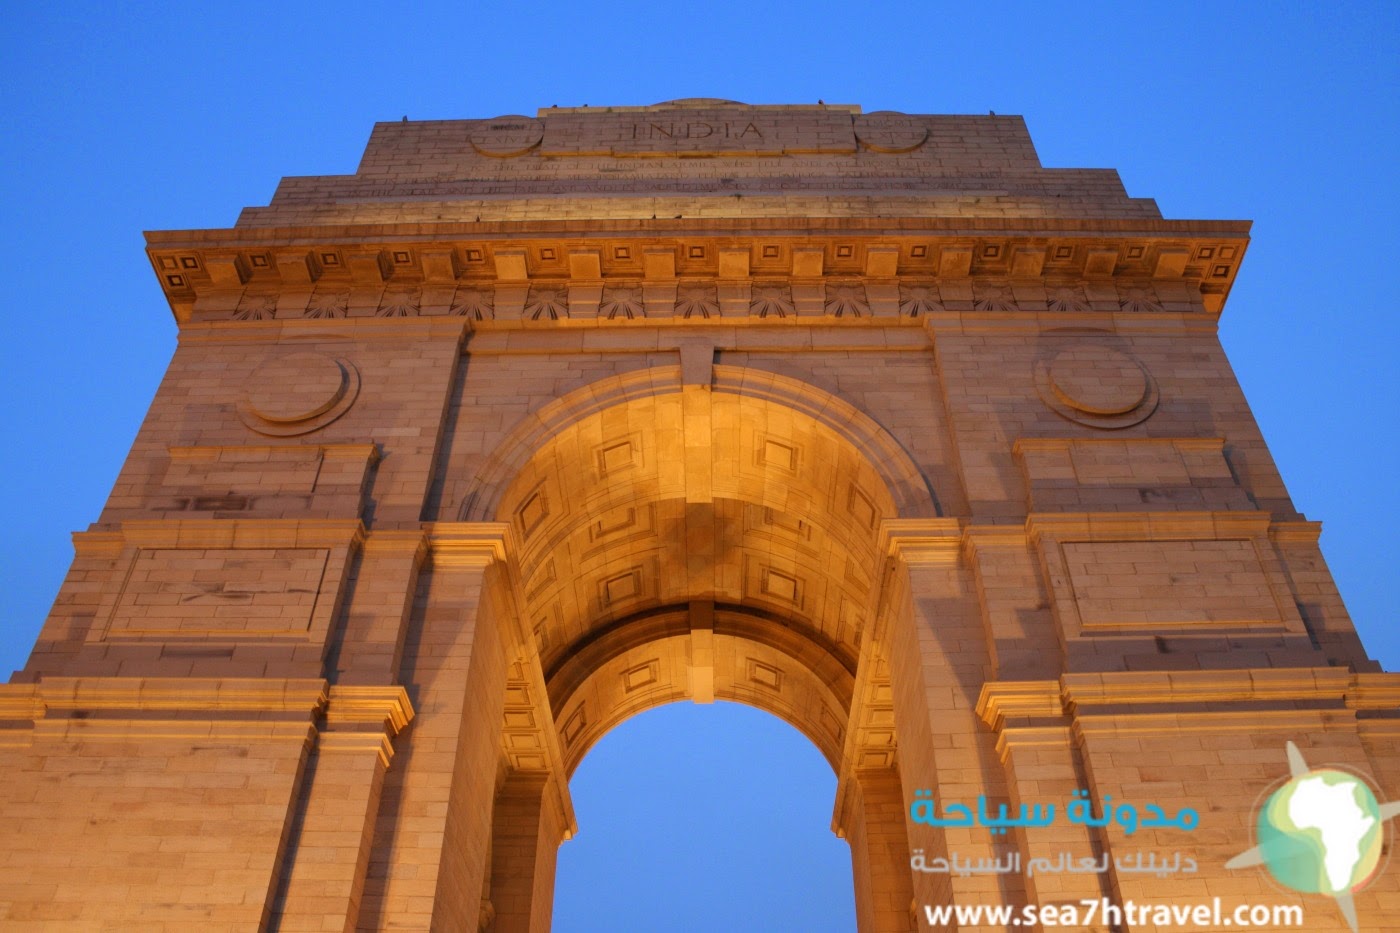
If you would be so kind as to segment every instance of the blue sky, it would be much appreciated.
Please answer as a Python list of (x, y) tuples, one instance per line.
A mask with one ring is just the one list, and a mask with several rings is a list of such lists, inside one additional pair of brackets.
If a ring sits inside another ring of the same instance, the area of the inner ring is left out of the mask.
[[(68, 534), (95, 519), (174, 347), (174, 326), (144, 256), (141, 230), (230, 226), (242, 206), (266, 203), (281, 175), (351, 173), (375, 120), (484, 117), (554, 105), (642, 104), (686, 96), (714, 96), (756, 103), (837, 102), (911, 112), (1024, 114), (1046, 166), (1118, 168), (1131, 195), (1155, 197), (1168, 218), (1253, 219), (1255, 237), (1222, 321), (1222, 339), (1297, 505), (1324, 525), (1323, 550), (1371, 654), (1400, 668), (1400, 581), (1389, 527), (1397, 521), (1396, 390), (1400, 327), (1395, 294), (1400, 7), (1393, 3), (1075, 4), (717, 3), (276, 4), (253, 1), (235, 4), (19, 4), (4, 16), (0, 78), (1, 235), (10, 264), (0, 364), (6, 430), (1, 452), (0, 671), (21, 666), (72, 556)], [(781, 724), (762, 734), (756, 712), (735, 723), (719, 707), (679, 707), (650, 714), (699, 761), (718, 760), (734, 748), (790, 746), (793, 793), (814, 798), (823, 826), (830, 813), (829, 769), (800, 766), (805, 740)], [(667, 902), (680, 910), (661, 925), (599, 925), (586, 905), (557, 929), (714, 929), (683, 896), (701, 886), (682, 882)], [(649, 718), (621, 727), (584, 763), (579, 782), (607, 755), (657, 760)], [(752, 852), (769, 843), (739, 839), (731, 818), (717, 842), (689, 830), (711, 863), (736, 846)], [(568, 858), (611, 813), (608, 794), (580, 818), (584, 834), (563, 849)], [(742, 902), (752, 930), (793, 928), (759, 913), (763, 896)], [(849, 904), (808, 929), (849, 929)], [(756, 777), (738, 772), (723, 788), (752, 788)], [(833, 885), (812, 881), (813, 898)]]

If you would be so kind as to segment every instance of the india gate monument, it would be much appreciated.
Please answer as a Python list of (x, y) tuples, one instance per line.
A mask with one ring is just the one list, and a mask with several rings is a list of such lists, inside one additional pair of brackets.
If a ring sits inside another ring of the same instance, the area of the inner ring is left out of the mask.
[[(376, 124), (355, 175), (284, 178), (268, 206), (245, 208), (233, 228), (147, 233), (148, 258), (180, 329), (178, 347), (103, 511), (74, 540), (74, 561), (26, 667), (0, 688), (0, 925), (3, 929), (548, 931), (558, 848), (577, 831), (568, 778), (600, 737), (633, 715), (672, 701), (747, 703), (789, 722), (820, 750), (838, 778), (830, 827), (849, 844), (859, 930), (1224, 929), (1394, 930), (1400, 913), (1400, 870), (1389, 855), (1400, 791), (1400, 680), (1366, 655), (1318, 547), (1320, 525), (1296, 511), (1220, 346), (1217, 326), (1250, 241), (1245, 220), (1164, 220), (1152, 199), (1128, 197), (1115, 170), (1042, 167), (1021, 117), (912, 115), (841, 105), (757, 106), (693, 98), (649, 106), (545, 108), (533, 116)], [(947, 911), (1010, 907), (1014, 921)]]

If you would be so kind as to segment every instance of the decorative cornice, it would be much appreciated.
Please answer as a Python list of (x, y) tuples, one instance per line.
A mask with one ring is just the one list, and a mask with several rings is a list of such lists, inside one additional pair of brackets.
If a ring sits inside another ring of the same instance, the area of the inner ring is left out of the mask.
[[(364, 525), (357, 519), (180, 519), (176, 520), (139, 520), (122, 522), (119, 531), (124, 545), (147, 548), (256, 548), (279, 547), (337, 547), (358, 545), (364, 541)], [(111, 532), (98, 532), (104, 544)]]
[(999, 731), (1004, 727), (1008, 718), (1020, 719), (1029, 718), (1062, 717), (1065, 712), (1062, 702), (1060, 684), (1055, 681), (1028, 681), (1008, 682), (988, 682), (983, 685), (976, 707), (976, 712), (980, 719), (989, 726)]
[[(0, 684), (0, 721), (31, 721), (43, 715), (43, 705), (39, 697), (37, 684)], [(0, 731), (0, 736), (6, 734)]]
[(1081, 739), (1097, 736), (1163, 736), (1177, 734), (1232, 733), (1265, 734), (1269, 733), (1298, 734), (1310, 731), (1342, 731), (1341, 723), (1348, 720), (1354, 725), (1354, 715), (1350, 711), (1281, 709), (1264, 710), (1146, 713), (1126, 713), (1075, 717), (1072, 728)]
[(325, 720), (328, 724), (382, 722), (389, 736), (397, 734), (414, 718), (415, 713), (406, 690), (401, 686), (334, 685), (329, 688), (328, 704), (325, 709)]
[(513, 529), (506, 522), (435, 522), (425, 524), (431, 562), (436, 567), (482, 568), (495, 561), (505, 562), (508, 555), (518, 550)]
[(1377, 710), (1400, 711), (1400, 673), (1387, 672), (1358, 674), (1353, 676), (1353, 685), (1347, 696), (1347, 706), (1360, 710)]
[(688, 235), (810, 236), (825, 233), (964, 236), (999, 234), (1007, 236), (1104, 236), (1247, 239), (1253, 222), (1237, 220), (1191, 220), (1148, 218), (862, 217), (755, 217), (638, 220), (609, 218), (467, 222), (422, 222), (249, 227), (149, 231), (144, 234), (149, 249), (210, 245), (308, 244), (339, 240), (362, 242), (378, 238), (389, 242), (519, 238), (588, 235), (593, 236), (658, 237)]
[(887, 519), (881, 522), (879, 549), (891, 557), (899, 559), (909, 564), (929, 564), (944, 565), (957, 563), (960, 558), (964, 532), (962, 520), (954, 518), (923, 518), (919, 519)]
[(394, 751), (390, 738), (382, 732), (320, 732), (316, 738), (316, 746), (319, 754), (358, 754), (373, 753), (378, 759), (381, 766), (387, 767), (391, 761)]
[(290, 680), (239, 678), (208, 679), (200, 678), (132, 678), (110, 677), (84, 678), (46, 677), (35, 686), (36, 699), (47, 711), (162, 711), (207, 712), (240, 711), (304, 713), (309, 717), (324, 707), (328, 699), (326, 682), (320, 679)]
[(167, 450), (172, 460), (185, 461), (217, 461), (222, 454), (229, 453), (245, 456), (253, 454), (272, 455), (285, 454), (294, 449), (299, 454), (309, 451), (317, 453), (324, 460), (347, 460), (353, 462), (367, 461), (372, 465), (380, 460), (378, 445), (373, 443), (346, 443), (342, 444), (324, 444), (293, 448), (281, 446), (233, 445), (169, 446)]
[(416, 559), (427, 553), (428, 545), (425, 533), (421, 530), (390, 530), (369, 531), (364, 538), (363, 553), (371, 557), (412, 557)]
[(1145, 540), (1180, 540), (1246, 538), (1264, 536), (1269, 530), (1272, 519), (1271, 513), (1260, 511), (1221, 511), (1211, 512), (1191, 511), (1163, 512), (1034, 513), (1028, 516), (1025, 527), (1033, 541), (1042, 537), (1090, 541)]
[(208, 741), (234, 744), (263, 743), (269, 741), (300, 741), (309, 745), (315, 733), (315, 726), (309, 723), (281, 721), (183, 719), (42, 719), (35, 724), (33, 735), (36, 741), (43, 739), (69, 742), (90, 741)]
[[(1081, 437), (1073, 438), (1061, 437), (1031, 438), (1023, 437), (1013, 441), (1012, 451), (1018, 455), (1034, 452), (1069, 450), (1078, 447), (1122, 445), (1125, 439), (1117, 437)], [(1168, 446), (1181, 450), (1221, 451), (1224, 444), (1223, 438), (1155, 437), (1133, 437), (1130, 442), (1135, 446), (1152, 445)]]
[(1275, 523), (1270, 529), (1269, 535), (1271, 539), (1280, 544), (1303, 544), (1314, 545), (1318, 544), (1322, 530), (1322, 523), (1317, 521), (1289, 521)]
[(1326, 700), (1339, 703), (1356, 689), (1356, 676), (1341, 668), (1279, 668), (1271, 669), (1211, 670), (1160, 672), (1126, 672), (1062, 675), (1061, 684), (1065, 708), (1080, 712), (1095, 706), (1154, 703), (1165, 704), (1316, 700)]
[[(946, 221), (812, 218), (803, 220), (723, 219), (684, 221), (343, 226), (185, 231), (148, 234), (148, 254), (166, 296), (182, 323), (202, 304), (211, 319), (316, 318), (329, 325), (348, 316), (468, 314), (467, 302), (453, 300), (454, 287), (474, 288), (471, 317), (483, 325), (520, 315), (512, 306), (482, 298), (481, 287), (590, 288), (788, 280), (829, 283), (841, 300), (817, 302), (814, 314), (843, 319), (901, 314), (901, 307), (920, 307), (892, 294), (882, 302), (863, 288), (873, 282), (944, 290), (924, 301), (930, 309), (979, 313), (1157, 312), (1218, 313), (1239, 269), (1247, 244), (1248, 225), (1234, 222), (1134, 221), (1044, 219)], [(640, 315), (656, 317), (656, 298), (636, 299), (630, 315), (602, 314), (617, 327)], [(564, 291), (551, 320), (572, 320)], [(597, 298), (583, 304), (583, 317), (599, 318)], [(275, 299), (284, 292), (304, 297), (299, 303)], [(1066, 286), (1089, 286), (1067, 297)], [(973, 295), (973, 282), (987, 294)]]
[(1047, 748), (1068, 749), (1073, 743), (1073, 727), (1069, 724), (1049, 726), (1010, 727), (999, 730), (995, 747), (1000, 761), (1005, 764), (1015, 750), (1030, 748)]

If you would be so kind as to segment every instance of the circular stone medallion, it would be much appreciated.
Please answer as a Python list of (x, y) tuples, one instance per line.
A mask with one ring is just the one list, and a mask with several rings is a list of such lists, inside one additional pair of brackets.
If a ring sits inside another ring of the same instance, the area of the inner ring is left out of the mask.
[(1147, 391), (1148, 383), (1146, 373), (1134, 360), (1109, 348), (1085, 347), (1065, 351), (1055, 357), (1049, 368), (1050, 384), (1056, 396), (1065, 403), (1081, 411), (1099, 415), (1115, 415), (1130, 411), (1141, 403)]
[(1103, 428), (1119, 428), (1138, 423), (1150, 416), (1157, 406), (1159, 395), (1155, 382), (1141, 364), (1131, 356), (1109, 347), (1085, 344), (1069, 347), (1037, 363), (1035, 373), (1037, 388), (1046, 404), (1061, 415), (1080, 424)]
[(523, 155), (541, 142), (543, 133), (543, 124), (540, 120), (520, 115), (506, 115), (479, 122), (471, 131), (468, 139), (479, 154), (499, 158), (508, 158)]
[(867, 148), (877, 152), (892, 154), (909, 152), (923, 145), (928, 136), (929, 129), (921, 120), (893, 111), (878, 111), (855, 117), (854, 122), (855, 133), (859, 141)]
[(358, 372), (349, 362), (314, 352), (300, 352), (277, 357), (260, 365), (250, 377), (238, 406), (240, 417), (247, 426), (260, 433), (276, 436), (288, 436), (306, 433), (327, 425), (342, 415), (353, 404), (359, 388)]

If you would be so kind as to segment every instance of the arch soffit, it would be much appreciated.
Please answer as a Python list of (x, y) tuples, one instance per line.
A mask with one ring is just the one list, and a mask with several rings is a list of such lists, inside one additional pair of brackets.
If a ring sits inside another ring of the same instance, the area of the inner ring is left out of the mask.
[[(743, 367), (715, 365), (711, 387), (712, 392), (771, 402), (807, 415), (855, 447), (877, 473), (894, 502), (897, 518), (935, 517), (941, 514), (936, 495), (908, 452), (885, 428), (847, 401), (800, 380), (772, 372)], [(478, 471), (458, 511), (459, 521), (496, 521), (506, 491), (541, 447), (565, 429), (607, 409), (637, 399), (681, 393), (683, 387), (680, 366), (660, 366), (605, 378), (574, 390), (521, 419)]]
[(521, 614), (547, 669), (591, 634), (644, 610), (696, 600), (728, 603), (778, 614), (851, 655), (857, 654), (865, 625), (872, 616), (879, 562), (877, 524), (899, 513), (885, 478), (861, 449), (815, 414), (841, 410), (824, 394), (804, 400), (806, 411), (773, 400), (775, 386), (803, 384), (761, 373), (739, 391), (744, 371), (731, 368), (719, 376), (734, 391), (708, 391), (696, 385), (659, 393), (644, 391), (621, 403), (632, 380), (616, 380), (606, 398), (615, 402), (549, 432), (496, 498), (496, 513), (514, 527)]
[(547, 687), (560, 739), (567, 773), (571, 775), (594, 744), (615, 727), (638, 713), (672, 702), (727, 700), (759, 708), (787, 722), (811, 740), (835, 770), (839, 768), (855, 677), (842, 660), (822, 645), (776, 620), (735, 607), (716, 607), (713, 616), (712, 659), (697, 662), (688, 608), (674, 606), (642, 614), (609, 627), (548, 674)]

